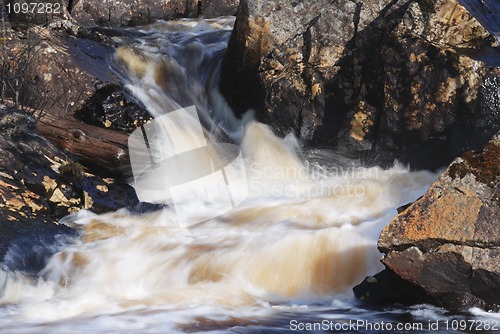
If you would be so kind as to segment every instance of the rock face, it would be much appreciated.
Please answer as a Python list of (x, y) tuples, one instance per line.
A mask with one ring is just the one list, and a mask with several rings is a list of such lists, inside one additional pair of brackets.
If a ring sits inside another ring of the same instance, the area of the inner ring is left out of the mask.
[[(492, 47), (494, 40), (484, 28), (455, 0), (423, 1), (391, 1), (385, 0), (292, 2), (277, 0), (242, 0), (238, 9), (235, 26), (222, 67), (221, 89), (231, 106), (240, 114), (251, 108), (256, 109), (257, 118), (272, 125), (282, 134), (293, 132), (303, 140), (316, 144), (332, 146), (351, 151), (395, 156), (418, 167), (434, 167), (448, 163), (452, 157), (472, 148), (479, 149), (500, 129), (498, 104), (491, 108), (483, 108), (484, 102), (496, 98), (500, 73), (489, 61), (498, 62), (498, 50)], [(463, 140), (464, 136), (479, 138), (474, 142)], [(497, 57), (480, 57), (490, 51)]]
[(422, 289), (438, 303), (452, 310), (459, 310), (474, 306), (493, 309), (498, 309), (500, 304), (500, 141), (500, 132), (478, 153), (471, 151), (456, 159), (430, 188), (427, 193), (395, 218), (382, 232), (378, 244), (379, 250), (384, 253), (383, 263), (401, 278)]

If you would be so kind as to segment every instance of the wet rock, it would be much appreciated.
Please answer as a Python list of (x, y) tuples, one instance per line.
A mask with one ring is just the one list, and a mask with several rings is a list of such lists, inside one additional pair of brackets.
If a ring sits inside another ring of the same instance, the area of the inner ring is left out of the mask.
[(473, 306), (496, 310), (500, 304), (500, 208), (500, 132), (484, 148), (481, 152), (470, 151), (455, 160), (430, 188), (425, 195), (401, 213), (382, 231), (378, 244), (379, 250), (384, 253), (383, 263), (400, 277), (410, 283), (422, 289), (439, 304), (453, 310), (461, 310)]
[(76, 117), (86, 123), (102, 127), (129, 132), (131, 132), (152, 118), (152, 117), (143, 107), (139, 106), (126, 95), (122, 87), (115, 85), (105, 85), (101, 88), (97, 89), (94, 93), (86, 102), (81, 109), (76, 111)]
[[(484, 109), (484, 100), (492, 100), (497, 93), (492, 89), (500, 75), (500, 70), (488, 61), (493, 57), (482, 58), (481, 54), (489, 52), (497, 53), (493, 37), (455, 0), (425, 1), (319, 1), (312, 3), (273, 1), (250, 1), (242, 0), (238, 9), (236, 23), (223, 63), (221, 77), (221, 89), (230, 104), (240, 115), (250, 108), (256, 109), (257, 118), (272, 125), (281, 136), (291, 131), (304, 141), (315, 144), (333, 146), (351, 152), (364, 152), (367, 157), (395, 157), (418, 168), (434, 168), (449, 163), (453, 157), (469, 149), (480, 149), (488, 139), (481, 136), (481, 132), (493, 134), (500, 129), (499, 123), (492, 115), (498, 114), (498, 103), (491, 112)], [(469, 141), (451, 139), (474, 137)]]
[(19, 238), (37, 235), (44, 240), (46, 232), (49, 239), (60, 231), (65, 233), (71, 231), (66, 227), (53, 224), (65, 215), (83, 209), (88, 209), (98, 213), (136, 205), (138, 201), (132, 188), (123, 181), (115, 179), (98, 177), (73, 160), (37, 133), (35, 119), (29, 114), (12, 108), (2, 107), (0, 113), (0, 218), (0, 257), (2, 257), (13, 242)]
[[(491, 110), (485, 108), (482, 95), (490, 99), (496, 94), (488, 87), (500, 77), (500, 70), (480, 60), (479, 51), (475, 55), (462, 53), (463, 49), (490, 49), (488, 34), (470, 14), (460, 5), (454, 1), (436, 1), (430, 8), (416, 3), (410, 5), (401, 22), (391, 34), (382, 47), (382, 52), (386, 55), (383, 64), (385, 76), (383, 90), (383, 109), (377, 129), (377, 150), (397, 152), (401, 161), (412, 162), (415, 167), (436, 167), (447, 164), (451, 158), (459, 155), (470, 149), (479, 150), (500, 128), (500, 123), (495, 116), (500, 110), (498, 105)], [(434, 162), (434, 166), (420, 163), (422, 161)]]

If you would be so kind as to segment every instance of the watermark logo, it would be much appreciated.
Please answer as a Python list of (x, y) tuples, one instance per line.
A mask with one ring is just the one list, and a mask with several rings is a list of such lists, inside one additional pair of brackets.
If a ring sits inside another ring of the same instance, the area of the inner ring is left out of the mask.
[(325, 168), (313, 163), (299, 161), (294, 150), (281, 141), (274, 141), (263, 132), (249, 139), (266, 154), (261, 155), (246, 151), (247, 156), (243, 159), (242, 153), (237, 145), (226, 143), (213, 142), (203, 130), (195, 105), (168, 113), (137, 129), (130, 135), (128, 143), (136, 193), (140, 201), (161, 204), (168, 204), (174, 208), (180, 225), (185, 227), (200, 223), (227, 213), (235, 208), (247, 199), (262, 198), (304, 200), (322, 197), (333, 198), (346, 198), (363, 197), (370, 188), (370, 182), (380, 179), (377, 168), (345, 167), (334, 167)]
[(248, 186), (243, 158), (238, 146), (226, 143), (214, 143), (208, 140), (199, 119), (195, 105), (168, 113), (137, 129), (129, 137), (128, 143), (135, 188), (139, 201), (173, 205), (180, 225), (186, 227), (214, 218), (230, 211), (244, 201), (248, 194)]

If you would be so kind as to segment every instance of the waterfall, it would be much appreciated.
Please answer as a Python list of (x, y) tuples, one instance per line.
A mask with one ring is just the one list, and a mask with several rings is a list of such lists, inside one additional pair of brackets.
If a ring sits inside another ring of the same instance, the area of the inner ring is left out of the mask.
[[(45, 332), (52, 327), (62, 331), (79, 325), (94, 332), (136, 328), (147, 331), (149, 323), (161, 323), (166, 332), (180, 330), (209, 313), (221, 314), (230, 319), (270, 315), (277, 305), (329, 303), (335, 299), (352, 300), (351, 288), (365, 277), (381, 269), (376, 243), (380, 231), (396, 214), (396, 207), (417, 199), (437, 176), (428, 172), (411, 172), (399, 164), (387, 170), (378, 167), (366, 168), (355, 162), (340, 161), (329, 151), (320, 151), (329, 161), (316, 159), (319, 150), (304, 150), (292, 134), (284, 138), (277, 137), (267, 125), (254, 121), (251, 111), (241, 120), (236, 118), (217, 90), (220, 64), (230, 33), (230, 21), (223, 19), (201, 22), (185, 20), (129, 29), (141, 32), (141, 38), (124, 37), (110, 60), (110, 67), (123, 83), (157, 120), (179, 109), (194, 106), (197, 114), (186, 123), (164, 122), (140, 159), (152, 162), (141, 167), (142, 177), (167, 175), (153, 195), (143, 191), (144, 198), (168, 205), (153, 213), (136, 214), (124, 209), (99, 216), (84, 210), (61, 221), (81, 229), (81, 234), (54, 254), (36, 278), (20, 272), (0, 271), (1, 328), (8, 330), (21, 323), (25, 332)], [(209, 161), (230, 153), (223, 144), (230, 144), (242, 153), (245, 185), (239, 184), (230, 190), (245, 193), (241, 201), (233, 202), (230, 209), (219, 210), (219, 196), (209, 196), (199, 201), (187, 197), (182, 199), (191, 216), (199, 218), (196, 224), (180, 224), (175, 202), (163, 187), (170, 174), (188, 180), (195, 174), (215, 173), (222, 167)], [(214, 146), (215, 150), (192, 154), (190, 168), (176, 168), (160, 162), (205, 144), (200, 138)], [(200, 134), (195, 131), (197, 118), (202, 126)]]

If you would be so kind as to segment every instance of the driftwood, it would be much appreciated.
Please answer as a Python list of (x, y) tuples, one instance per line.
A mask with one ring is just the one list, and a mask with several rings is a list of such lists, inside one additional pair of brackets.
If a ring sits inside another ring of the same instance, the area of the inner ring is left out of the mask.
[(127, 144), (128, 138), (127, 134), (90, 125), (80, 122), (76, 118), (69, 116), (60, 117), (43, 113), (38, 119), (38, 129), (40, 134), (61, 148), (68, 151), (82, 161), (115, 172), (126, 172), (129, 168), (129, 158)]

